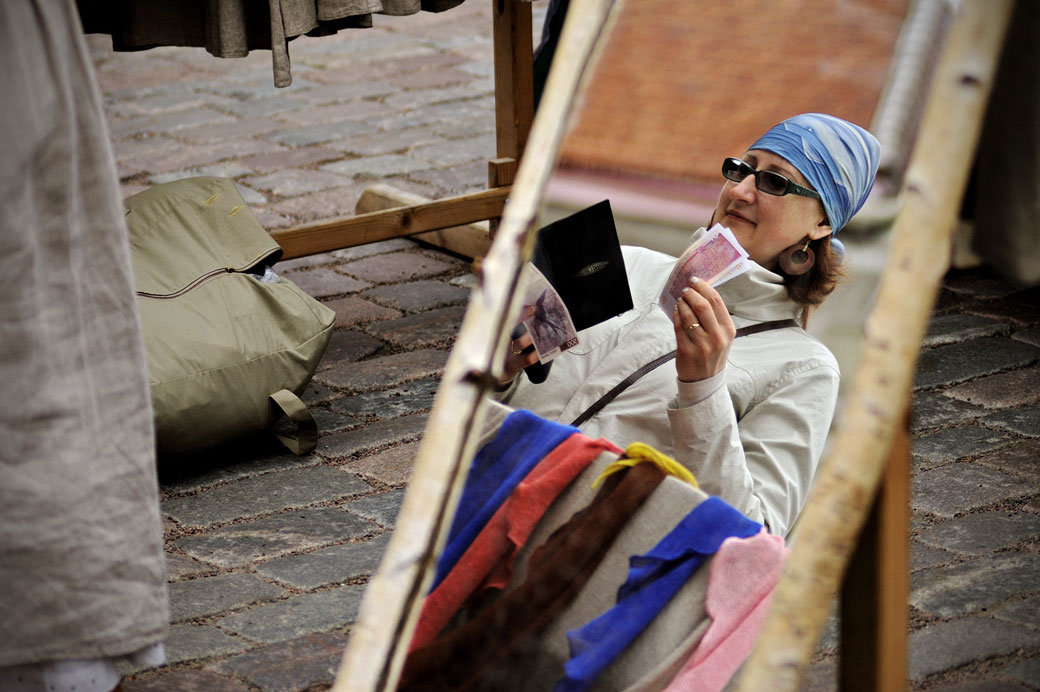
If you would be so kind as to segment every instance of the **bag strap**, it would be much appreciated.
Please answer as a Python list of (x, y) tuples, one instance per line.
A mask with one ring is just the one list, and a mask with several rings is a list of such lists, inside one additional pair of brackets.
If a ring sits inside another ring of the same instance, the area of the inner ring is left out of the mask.
[(296, 438), (273, 432), (276, 438), (292, 452), (297, 455), (308, 454), (316, 449), (317, 439), (317, 427), (314, 418), (304, 403), (291, 391), (287, 389), (282, 389), (270, 395), (269, 400), (273, 407), (272, 426), (283, 414), (296, 424)]
[[(592, 404), (573, 421), (570, 425), (577, 427), (593, 417), (604, 407), (635, 382), (651, 371), (676, 357), (676, 352), (674, 350), (647, 363), (632, 373)], [(766, 331), (790, 327), (799, 327), (798, 323), (793, 319), (784, 319), (758, 323), (737, 329), (735, 338)]]

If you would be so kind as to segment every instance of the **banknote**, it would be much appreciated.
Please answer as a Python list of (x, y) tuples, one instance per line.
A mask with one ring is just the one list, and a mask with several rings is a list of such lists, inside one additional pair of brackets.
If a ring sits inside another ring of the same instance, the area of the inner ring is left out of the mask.
[(521, 311), (521, 319), (532, 339), (541, 364), (547, 363), (563, 352), (578, 344), (578, 336), (569, 312), (561, 297), (545, 277), (531, 262), (525, 264), (524, 277), (524, 296)]
[(670, 316), (683, 289), (688, 286), (691, 278), (695, 276), (714, 286), (731, 279), (747, 271), (750, 267), (747, 254), (728, 228), (715, 224), (695, 243), (688, 248), (677, 261), (665, 285), (660, 298), (660, 306)]

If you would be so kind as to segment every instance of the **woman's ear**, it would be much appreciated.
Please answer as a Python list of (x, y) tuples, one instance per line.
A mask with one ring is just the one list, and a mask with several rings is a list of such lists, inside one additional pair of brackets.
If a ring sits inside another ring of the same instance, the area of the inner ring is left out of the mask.
[(825, 214), (810, 234), (810, 237), (814, 240), (827, 236), (832, 234), (832, 229)]

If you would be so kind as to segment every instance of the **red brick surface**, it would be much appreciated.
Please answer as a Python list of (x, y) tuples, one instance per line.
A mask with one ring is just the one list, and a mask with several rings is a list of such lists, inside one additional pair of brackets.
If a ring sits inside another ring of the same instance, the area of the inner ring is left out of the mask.
[(722, 157), (742, 154), (755, 138), (775, 123), (798, 112), (825, 111), (867, 127), (870, 123), (907, 4), (906, 0), (803, 0), (797, 3), (756, 0), (704, 3), (681, 0), (624, 3), (589, 89), (587, 99), (576, 126), (565, 142), (561, 163), (569, 167), (624, 171), (631, 174), (715, 182)]

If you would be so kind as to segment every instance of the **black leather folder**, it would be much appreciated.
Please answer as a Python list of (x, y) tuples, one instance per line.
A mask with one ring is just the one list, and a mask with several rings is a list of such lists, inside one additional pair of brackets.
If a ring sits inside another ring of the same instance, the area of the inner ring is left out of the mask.
[[(580, 331), (600, 323), (632, 308), (633, 304), (612, 211), (608, 199), (549, 224), (539, 230), (532, 261), (559, 293), (581, 338)], [(552, 363), (538, 363), (525, 369), (528, 378), (535, 383), (544, 382)], [(514, 339), (524, 332), (521, 325), (513, 334)]]

